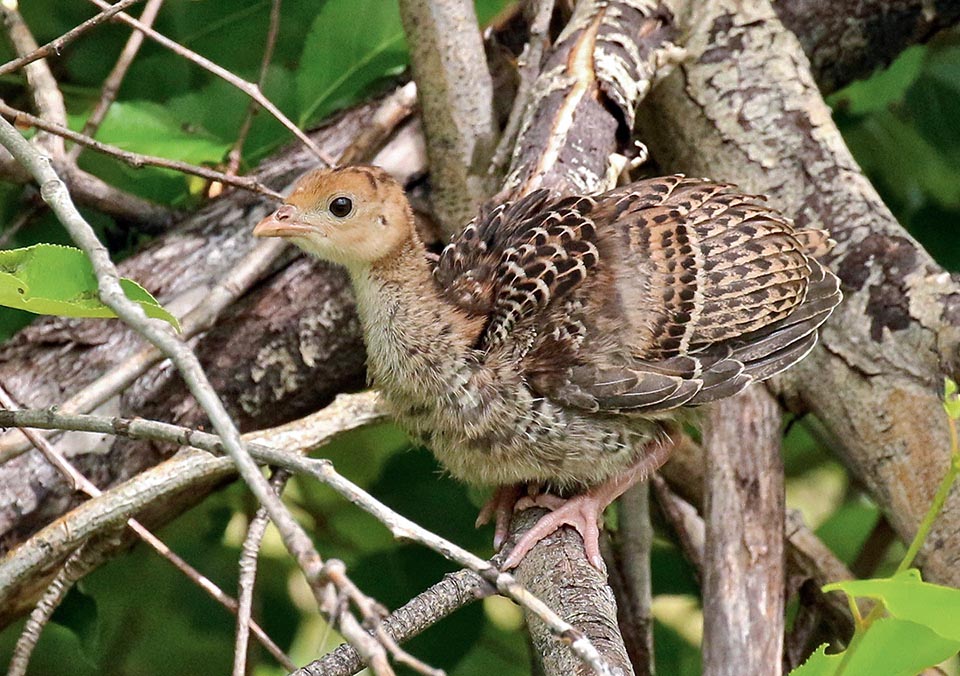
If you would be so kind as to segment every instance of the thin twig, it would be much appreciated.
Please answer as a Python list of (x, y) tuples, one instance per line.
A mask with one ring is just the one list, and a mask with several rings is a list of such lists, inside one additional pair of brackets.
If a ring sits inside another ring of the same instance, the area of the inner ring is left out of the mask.
[[(329, 486), (339, 494), (376, 518), (388, 528), (394, 537), (418, 542), (450, 560), (479, 574), (500, 592), (534, 614), (558, 640), (564, 643), (589, 667), (599, 674), (610, 675), (610, 669), (593, 644), (575, 627), (560, 617), (507, 573), (501, 572), (491, 563), (422, 527), (394, 511), (337, 472), (329, 460), (306, 458), (253, 440), (246, 446), (252, 457), (259, 463), (307, 475)], [(221, 437), (179, 426), (155, 421), (60, 413), (52, 410), (25, 410), (0, 412), (0, 426), (10, 426), (95, 432), (137, 439), (149, 439), (187, 446), (219, 454), (225, 449)], [(302, 433), (295, 424), (279, 428), (278, 433), (266, 432), (258, 434), (258, 438), (282, 439), (287, 435), (295, 437)]]
[(111, 18), (141, 0), (121, 0), (112, 5), (108, 5), (105, 10), (41, 47), (35, 48), (29, 52), (0, 66), (0, 76), (6, 75), (19, 69), (33, 62), (51, 55), (61, 53), (62, 48), (93, 27)]
[[(117, 95), (128, 70), (143, 43), (144, 37), (142, 33), (133, 31), (110, 72), (105, 80), (101, 89), (101, 96), (93, 110), (88, 117), (81, 132), (84, 136), (94, 137)], [(139, 19), (144, 25), (152, 26), (159, 12), (164, 0), (148, 0)], [(84, 145), (76, 144), (68, 153), (68, 158), (74, 162), (84, 150)], [(119, 3), (114, 7), (119, 7)]]
[[(385, 618), (382, 623), (383, 628), (397, 643), (403, 643), (463, 607), (494, 593), (494, 589), (473, 570), (465, 569), (447, 575), (440, 581), (416, 596)], [(323, 657), (301, 668), (290, 676), (351, 676), (364, 669), (362, 659), (353, 647), (345, 643)]]
[[(239, 571), (237, 613), (237, 625), (235, 641), (233, 676), (245, 676), (249, 635), (251, 624), (253, 593), (256, 577), (259, 549), (269, 521), (268, 515), (264, 508), (260, 506), (249, 526), (241, 550), (239, 562)], [(269, 481), (277, 494), (281, 495), (289, 476), (286, 471), (276, 471)], [(296, 666), (284, 664), (285, 668), (292, 671)]]
[(111, 538), (104, 538), (94, 542), (88, 541), (84, 543), (67, 559), (43, 594), (30, 614), (16, 644), (8, 667), (7, 676), (25, 676), (34, 649), (45, 626), (56, 609), (76, 582), (95, 568), (99, 560), (98, 551), (112, 547)]
[[(124, 13), (120, 12), (116, 14), (116, 19), (139, 31), (159, 44), (231, 84), (257, 102), (280, 122), (320, 159), (329, 166), (334, 166), (334, 161), (268, 99), (263, 94), (257, 86), (241, 78), (224, 68), (174, 41)], [(102, 9), (111, 6), (103, 0), (88, 0)]]
[[(273, 54), (279, 31), (281, 0), (272, 0), (269, 24), (257, 82), (257, 87), (262, 90)], [(248, 106), (244, 119), (238, 132), (236, 141), (228, 154), (228, 164), (226, 174), (235, 175), (239, 169), (241, 161), (243, 148), (259, 106), (254, 99)]]
[[(63, 97), (56, 81), (46, 61), (34, 61), (25, 68), (29, 93), (36, 111), (45, 121), (63, 126), (67, 125), (67, 115)], [(30, 54), (38, 49), (35, 38), (17, 9), (0, 5), (11, 43), (18, 54)], [(46, 134), (38, 134), (35, 142), (56, 158), (61, 159), (65, 153), (63, 139)]]
[(248, 177), (231, 176), (218, 171), (176, 160), (130, 152), (94, 139), (69, 129), (64, 126), (50, 122), (10, 106), (0, 99), (0, 114), (12, 119), (15, 124), (20, 125), (26, 124), (48, 132), (122, 161), (135, 168), (146, 166), (153, 166), (168, 169), (222, 183), (263, 195), (282, 202), (283, 196), (253, 179)]
[[(224, 592), (216, 584), (185, 561), (137, 520), (129, 519), (126, 524), (138, 537), (230, 612), (236, 613), (238, 606), (237, 601)], [(33, 445), (70, 483), (74, 491), (82, 492), (92, 498), (101, 497), (102, 491), (81, 473), (43, 437), (34, 430), (27, 428), (18, 429)], [(252, 628), (260, 643), (286, 668), (295, 668), (292, 662), (272, 640), (261, 627), (255, 624)], [(14, 410), (19, 407), (0, 383), (0, 406), (7, 410)], [(77, 579), (83, 576), (89, 571), (84, 571)]]
[(41, 187), (41, 195), (77, 244), (89, 257), (97, 278), (101, 300), (132, 328), (160, 349), (180, 373), (197, 402), (207, 415), (238, 471), (259, 501), (266, 509), (281, 535), (283, 542), (304, 573), (322, 612), (338, 621), (339, 631), (371, 658), (371, 665), (378, 673), (389, 674), (384, 647), (369, 637), (353, 617), (336, 616), (339, 593), (325, 576), (324, 564), (307, 534), (273, 492), (257, 464), (245, 449), (239, 432), (212, 386), (197, 357), (184, 342), (148, 318), (140, 306), (127, 298), (120, 284), (120, 277), (106, 249), (98, 240), (92, 228), (77, 210), (63, 182), (52, 168), (49, 158), (42, 155), (7, 121), (0, 119), (0, 141), (27, 169)]

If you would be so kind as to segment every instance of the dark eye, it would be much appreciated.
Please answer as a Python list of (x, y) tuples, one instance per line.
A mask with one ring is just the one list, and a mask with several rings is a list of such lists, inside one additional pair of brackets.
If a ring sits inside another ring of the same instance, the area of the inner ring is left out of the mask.
[(353, 204), (352, 200), (344, 196), (340, 196), (331, 201), (329, 207), (330, 212), (336, 217), (343, 218), (350, 214), (353, 208)]

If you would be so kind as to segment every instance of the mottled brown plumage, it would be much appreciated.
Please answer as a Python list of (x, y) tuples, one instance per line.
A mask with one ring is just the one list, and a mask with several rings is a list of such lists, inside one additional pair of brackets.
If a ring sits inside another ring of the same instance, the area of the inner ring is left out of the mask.
[[(731, 395), (794, 364), (815, 345), (818, 328), (841, 299), (837, 279), (814, 258), (832, 246), (825, 231), (799, 230), (755, 197), (742, 195), (731, 186), (677, 175), (640, 181), (598, 196), (554, 199), (543, 189), (482, 214), (433, 259), (418, 239), (402, 189), (380, 169), (349, 167), (310, 173), (300, 181), (285, 206), (256, 226), (255, 235), (289, 237), (305, 250), (347, 266), (353, 281), (368, 350), (369, 372), (401, 424), (431, 448), (449, 471), (465, 481), (498, 485), (535, 483), (558, 492), (586, 490), (590, 508), (598, 509), (665, 459), (669, 424), (681, 406), (700, 404)], [(521, 548), (521, 553), (561, 523), (572, 523), (583, 533), (592, 558), (596, 559), (594, 514), (582, 504), (550, 519)]]

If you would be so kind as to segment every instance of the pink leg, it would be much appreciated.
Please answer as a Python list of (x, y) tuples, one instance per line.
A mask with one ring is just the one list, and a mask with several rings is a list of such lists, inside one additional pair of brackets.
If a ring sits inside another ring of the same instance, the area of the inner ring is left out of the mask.
[(517, 502), (517, 509), (524, 509), (531, 506), (545, 507), (552, 510), (549, 514), (544, 515), (516, 544), (503, 564), (502, 569), (507, 570), (517, 566), (537, 543), (563, 526), (570, 526), (579, 532), (584, 542), (585, 554), (592, 565), (603, 573), (604, 569), (599, 547), (600, 520), (606, 507), (631, 487), (648, 476), (665, 462), (673, 447), (673, 442), (650, 444), (648, 453), (627, 470), (580, 495), (565, 499), (545, 493), (532, 497), (525, 497)]
[(483, 506), (474, 525), (478, 528), (493, 519), (495, 523), (494, 549), (499, 551), (509, 532), (510, 521), (523, 488), (521, 483), (507, 486), (498, 487), (491, 498)]

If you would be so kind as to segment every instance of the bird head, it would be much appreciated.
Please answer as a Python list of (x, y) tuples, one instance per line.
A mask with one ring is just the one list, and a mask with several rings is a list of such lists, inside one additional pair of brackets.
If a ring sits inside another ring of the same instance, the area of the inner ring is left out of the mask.
[(413, 216), (402, 188), (386, 171), (370, 166), (346, 166), (333, 169), (314, 170), (300, 178), (282, 206), (255, 226), (253, 234), (258, 237), (284, 237), (302, 249), (321, 258), (350, 267), (370, 265), (389, 256), (413, 235)]

